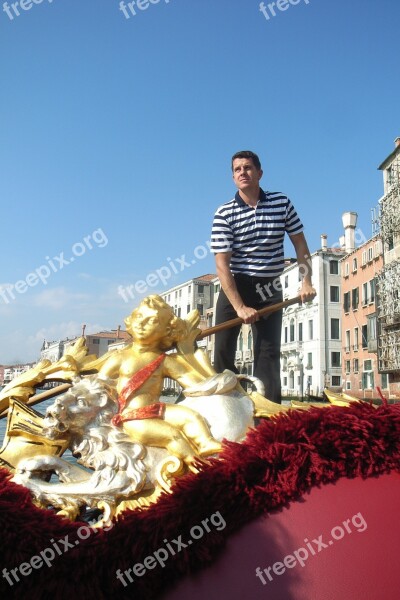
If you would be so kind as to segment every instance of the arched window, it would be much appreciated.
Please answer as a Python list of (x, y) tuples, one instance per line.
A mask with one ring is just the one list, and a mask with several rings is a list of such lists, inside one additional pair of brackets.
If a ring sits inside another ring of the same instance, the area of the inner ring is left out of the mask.
[(248, 335), (247, 348), (250, 350), (252, 350), (253, 346), (253, 338), (251, 329), (250, 328)]
[(242, 351), (243, 351), (243, 334), (241, 330), (239, 337), (239, 350)]
[(289, 373), (289, 387), (290, 389), (294, 389), (294, 372), (292, 369)]
[(293, 342), (295, 339), (295, 326), (294, 319), (291, 319), (290, 324), (290, 342)]

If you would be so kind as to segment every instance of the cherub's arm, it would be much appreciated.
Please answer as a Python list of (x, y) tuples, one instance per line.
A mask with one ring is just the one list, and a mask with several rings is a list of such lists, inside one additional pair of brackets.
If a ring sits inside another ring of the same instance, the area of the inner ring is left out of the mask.
[(98, 372), (101, 377), (105, 378), (111, 378), (113, 379), (118, 377), (122, 359), (120, 352), (116, 352), (111, 355), (101, 367)]

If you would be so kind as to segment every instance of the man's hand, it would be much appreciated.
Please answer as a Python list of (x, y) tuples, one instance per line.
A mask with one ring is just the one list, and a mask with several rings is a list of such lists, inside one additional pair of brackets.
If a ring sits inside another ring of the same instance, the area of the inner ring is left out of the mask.
[(299, 294), (301, 298), (301, 302), (308, 302), (313, 300), (316, 295), (316, 291), (312, 285), (312, 284), (308, 282), (303, 280), (302, 286), (301, 287), (299, 291)]
[(253, 323), (259, 320), (259, 317), (257, 311), (253, 308), (243, 305), (240, 308), (236, 309), (237, 315), (242, 319), (244, 323), (249, 324)]

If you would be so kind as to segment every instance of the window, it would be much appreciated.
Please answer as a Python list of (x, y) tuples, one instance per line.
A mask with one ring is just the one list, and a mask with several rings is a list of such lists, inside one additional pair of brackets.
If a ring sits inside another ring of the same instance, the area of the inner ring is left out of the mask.
[(287, 387), (287, 377), (284, 377), (283, 380), (283, 386), (286, 387)]
[(310, 353), (307, 353), (307, 363), (306, 368), (308, 369), (312, 369), (312, 352), (308, 352)]
[(362, 254), (362, 266), (365, 266), (367, 262), (367, 251), (363, 251)]
[[(216, 284), (214, 290), (215, 288), (215, 293), (219, 293), (220, 289), (220, 284)], [(189, 294), (190, 292), (190, 285), (189, 287)]]
[(189, 304), (187, 304), (187, 313), (189, 313), (191, 309), (191, 305)]
[[(367, 338), (366, 342), (368, 342), (368, 340), (376, 340), (377, 338), (377, 322), (376, 315), (374, 314), (372, 315), (368, 315), (367, 320)], [(363, 347), (365, 347), (364, 345), (363, 343)]]
[(340, 320), (337, 318), (331, 318), (331, 339), (334, 340), (339, 340), (340, 338)]
[(385, 374), (381, 374), (381, 385), (382, 389), (389, 389), (389, 381), (388, 374), (384, 373)]
[(202, 294), (203, 292), (204, 294), (204, 285), (200, 284), (199, 284), (197, 289), (198, 293)]
[(176, 289), (174, 296), (176, 301), (178, 294), (177, 290)]
[(351, 390), (351, 383), (350, 381), (346, 381), (346, 390)]
[(354, 373), (358, 373), (359, 371), (359, 359), (353, 359), (353, 369)]
[(357, 310), (359, 302), (359, 287), (352, 289), (352, 308), (353, 310)]
[(199, 312), (200, 316), (204, 315), (203, 314), (203, 305), (201, 304), (197, 304), (197, 309)]
[(330, 286), (330, 301), (333, 302), (339, 302), (339, 286)]
[(331, 379), (332, 381), (332, 386), (340, 386), (341, 384), (341, 376), (337, 376), (333, 375)]
[(346, 360), (345, 363), (345, 370), (346, 374), (349, 374), (350, 372), (351, 361), (350, 360)]
[(284, 279), (284, 287), (287, 288), (288, 286), (288, 275), (286, 275)]
[(362, 306), (366, 306), (368, 303), (368, 283), (363, 283), (362, 288)]
[(362, 348), (367, 348), (368, 346), (368, 326), (366, 325), (362, 325)]
[(346, 330), (345, 335), (345, 351), (348, 352), (350, 351), (350, 330)]
[(335, 275), (339, 274), (338, 261), (336, 260), (331, 260), (329, 264), (329, 270), (330, 274), (335, 274)]
[(343, 304), (344, 312), (347, 313), (349, 312), (350, 308), (350, 292), (345, 292), (343, 298)]
[(331, 366), (334, 367), (340, 367), (341, 365), (341, 356), (340, 352), (331, 352)]
[(243, 333), (241, 330), (239, 337), (239, 350), (242, 351), (243, 351)]
[(303, 341), (303, 323), (299, 323), (298, 326), (298, 341), (301, 342)]
[(368, 262), (372, 262), (373, 258), (373, 250), (372, 246), (368, 248)]
[(375, 279), (373, 279), (369, 281), (369, 290), (370, 288), (369, 302), (372, 303), (375, 301)]
[(288, 328), (289, 327), (285, 326), (284, 331), (284, 342), (287, 343), (288, 341)]
[(295, 330), (294, 319), (291, 319), (290, 324), (290, 342), (293, 342), (295, 339)]
[(182, 294), (182, 289), (180, 289), (179, 292), (179, 298), (181, 298)]
[(248, 335), (247, 346), (248, 350), (252, 350), (253, 346), (252, 332), (250, 328)]
[[(189, 285), (188, 288), (188, 292), (190, 295), (191, 291), (191, 285)], [(220, 287), (218, 285), (215, 287)]]
[[(177, 316), (180, 317), (181, 317), (181, 307), (178, 307), (177, 312)], [(199, 313), (202, 314), (202, 313), (203, 312)]]
[(355, 272), (357, 271), (357, 258), (353, 258), (352, 265), (352, 271)]
[[(377, 259), (382, 252), (382, 245), (381, 240), (377, 240), (374, 245), (374, 250), (375, 256)], [(372, 256), (371, 259), (372, 261)]]
[(349, 264), (347, 261), (344, 266), (344, 276), (347, 277), (349, 276)]
[(353, 346), (354, 351), (358, 351), (359, 347), (359, 328), (357, 327), (355, 328), (354, 329), (354, 348)]
[(371, 370), (371, 372), (363, 372), (362, 375), (362, 389), (373, 389), (374, 387), (374, 374)]
[(100, 344), (100, 339), (96, 338), (94, 339), (92, 339), (92, 343), (95, 344)]
[(309, 320), (308, 323), (309, 340), (313, 340), (313, 320)]
[(363, 370), (366, 371), (372, 371), (372, 360), (370, 359), (366, 359), (368, 360), (364, 360)]

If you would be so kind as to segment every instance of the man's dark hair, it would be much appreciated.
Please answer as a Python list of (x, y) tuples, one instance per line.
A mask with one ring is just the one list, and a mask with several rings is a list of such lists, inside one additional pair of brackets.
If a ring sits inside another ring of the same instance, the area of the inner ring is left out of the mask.
[(244, 151), (240, 151), (234, 154), (231, 162), (232, 170), (233, 172), (233, 161), (236, 159), (242, 158), (247, 158), (252, 160), (255, 167), (259, 170), (261, 170), (261, 164), (258, 155), (251, 151), (245, 150)]

